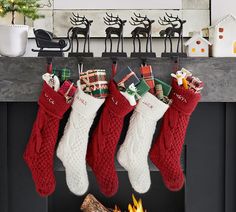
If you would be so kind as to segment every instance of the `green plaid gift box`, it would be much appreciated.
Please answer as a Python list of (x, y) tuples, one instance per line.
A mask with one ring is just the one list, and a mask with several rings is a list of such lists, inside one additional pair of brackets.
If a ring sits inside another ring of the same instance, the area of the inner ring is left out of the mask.
[(70, 79), (71, 75), (71, 70), (66, 68), (62, 68), (64, 69), (53, 69), (53, 74), (54, 74), (59, 77), (61, 81), (65, 81)]
[(140, 79), (140, 83), (135, 86), (137, 90), (137, 94), (135, 95), (135, 99), (137, 100), (141, 99), (142, 96), (150, 90), (150, 88), (146, 81), (144, 79)]

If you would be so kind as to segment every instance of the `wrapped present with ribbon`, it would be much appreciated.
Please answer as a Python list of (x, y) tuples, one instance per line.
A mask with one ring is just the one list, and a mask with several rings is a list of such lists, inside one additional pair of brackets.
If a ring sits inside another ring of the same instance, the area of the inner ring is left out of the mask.
[(106, 77), (106, 71), (102, 69), (95, 69), (93, 70), (89, 70), (85, 72), (81, 72), (80, 74), (80, 78), (81, 88), (84, 92), (94, 96), (94, 97), (99, 98), (105, 98), (108, 94), (108, 83)]
[(135, 96), (136, 101), (137, 100), (141, 99), (141, 98), (145, 93), (149, 92), (150, 88), (149, 86), (144, 79), (142, 79), (139, 81), (141, 82), (136, 85), (137, 92)]
[(125, 90), (127, 91), (122, 92), (124, 91), (120, 91), (120, 92), (129, 102), (131, 106), (135, 106), (137, 102), (136, 101), (136, 96), (138, 95), (137, 93), (137, 89), (133, 83)]
[(131, 107), (132, 106), (136, 105), (137, 101), (143, 97), (141, 96), (145, 96), (143, 95), (148, 92), (150, 88), (149, 87), (144, 79), (142, 79), (139, 84), (136, 85), (136, 87), (133, 83), (125, 90), (127, 91), (123, 92), (121, 90), (122, 95), (126, 97), (126, 98), (130, 103)]
[(69, 101), (71, 100), (75, 93), (77, 88), (74, 84), (74, 83), (71, 82), (67, 80), (65, 81), (64, 82), (58, 91), (61, 95), (65, 96), (66, 100)]
[(125, 91), (131, 84), (134, 84), (136, 86), (140, 81), (136, 74), (132, 71), (130, 67), (127, 67), (121, 71), (117, 72), (117, 73), (114, 77), (114, 81), (115, 81), (118, 87), (121, 91)]
[(158, 99), (165, 103), (170, 105), (172, 102), (172, 100), (168, 97), (171, 91), (172, 87), (168, 84), (156, 78), (154, 79), (155, 83), (155, 94)]
[(169, 96), (170, 93), (172, 88), (170, 85), (164, 82), (159, 79), (155, 78), (154, 82), (155, 80), (155, 87), (156, 93), (157, 91), (160, 86), (158, 88), (158, 84), (160, 84), (162, 87), (164, 97), (165, 96)]
[(164, 94), (162, 84), (156, 84), (155, 87), (155, 94), (158, 99), (162, 100), (164, 98)]
[(194, 76), (188, 76), (186, 80), (190, 89), (192, 89), (196, 92), (200, 92), (203, 88), (204, 84), (200, 79)]
[(64, 69), (54, 69), (53, 68), (52, 73), (59, 77), (60, 81), (65, 81), (70, 79), (71, 75), (71, 70), (66, 68), (62, 68)]
[(151, 65), (144, 65), (146, 66), (141, 66), (140, 68), (140, 72), (142, 77), (146, 82), (150, 88), (150, 93), (154, 94), (155, 92), (154, 93), (155, 87), (154, 76), (153, 74)]

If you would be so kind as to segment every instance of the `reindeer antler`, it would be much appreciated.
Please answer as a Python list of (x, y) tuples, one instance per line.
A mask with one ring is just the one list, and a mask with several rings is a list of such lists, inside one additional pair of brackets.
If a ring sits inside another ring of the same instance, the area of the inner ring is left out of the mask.
[(130, 24), (134, 26), (135, 26), (143, 24), (145, 26), (144, 20), (145, 21), (149, 20), (148, 19), (146, 15), (145, 16), (141, 16), (140, 12), (138, 15), (135, 13), (134, 14), (135, 18), (131, 17), (131, 20), (134, 22), (129, 21)]
[(116, 18), (115, 19), (119, 18), (118, 14), (115, 18), (112, 13), (111, 14), (110, 16), (106, 11), (106, 13), (107, 17), (111, 19)]
[(176, 21), (175, 20), (177, 21), (180, 20), (177, 14), (177, 16), (173, 16), (171, 13), (170, 16), (167, 12), (165, 13), (168, 18), (175, 19), (172, 21)]
[(75, 13), (72, 12), (73, 17), (70, 17), (70, 21), (72, 25), (76, 26), (84, 24), (86, 24), (85, 21), (87, 20), (84, 15), (83, 17), (81, 16), (79, 16), (78, 12), (76, 16)]
[(146, 14), (145, 16), (141, 16), (140, 12), (138, 15), (134, 12), (134, 14), (137, 18), (146, 19), (147, 18)]
[(167, 20), (165, 16), (163, 20), (160, 16), (158, 22), (160, 25), (164, 25), (163, 26), (171, 24), (171, 20), (169, 19)]
[(115, 18), (111, 12), (111, 15), (109, 15), (106, 11), (106, 17), (103, 17), (104, 21), (105, 24), (108, 25), (114, 25), (119, 24), (120, 19), (118, 15), (117, 15)]
[[(159, 24), (163, 26), (168, 25), (176, 26), (176, 24), (173, 24), (173, 22), (178, 21), (179, 21), (179, 20), (178, 16), (174, 17), (172, 14), (170, 15), (166, 13), (165, 13), (168, 18), (168, 20), (164, 15), (164, 19), (163, 19), (160, 17), (158, 21)], [(170, 20), (173, 19), (175, 20)]]

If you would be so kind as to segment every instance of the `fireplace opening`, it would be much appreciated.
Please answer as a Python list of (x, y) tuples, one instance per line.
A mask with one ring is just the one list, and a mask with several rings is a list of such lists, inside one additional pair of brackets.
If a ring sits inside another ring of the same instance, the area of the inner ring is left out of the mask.
[[(200, 211), (217, 211), (221, 212), (224, 205), (222, 201), (224, 193), (225, 168), (224, 163), (225, 156), (224, 149), (225, 128), (221, 126), (225, 123), (225, 105), (217, 103), (201, 103), (192, 117), (186, 137), (186, 154), (183, 154), (182, 166), (186, 163), (185, 170), (187, 175), (186, 185), (180, 192), (171, 192), (165, 186), (159, 171), (150, 164), (152, 184), (150, 190), (145, 194), (141, 195), (135, 192), (132, 188), (129, 181), (127, 172), (116, 163), (119, 180), (119, 189), (117, 194), (113, 198), (108, 198), (102, 195), (98, 188), (93, 172), (88, 167), (88, 173), (90, 186), (88, 192), (92, 194), (107, 208), (114, 208), (116, 204), (123, 212), (128, 210), (128, 204), (132, 202), (132, 193), (137, 199), (142, 198), (143, 206), (149, 212), (156, 212), (160, 211), (167, 212)], [(29, 212), (59, 212), (63, 211), (78, 212), (86, 195), (80, 197), (71, 193), (67, 186), (65, 176), (64, 168), (58, 159), (55, 157), (56, 190), (52, 195), (46, 198), (41, 198), (37, 193), (32, 178), (31, 174), (22, 157), (25, 147), (27, 143), (38, 108), (37, 103), (7, 103), (7, 107), (2, 107), (2, 116), (7, 113), (6, 120), (2, 126), (1, 131), (7, 134), (7, 144), (6, 148), (7, 156), (7, 166), (8, 170), (4, 185), (1, 189), (8, 198), (8, 205), (6, 201), (2, 202), (9, 207), (7, 211), (14, 212), (20, 211)], [(59, 140), (63, 131), (67, 118), (66, 116), (61, 125)], [(120, 142), (124, 140), (125, 133), (127, 129), (127, 124), (125, 127)], [(232, 104), (230, 108), (233, 112), (236, 106)], [(127, 117), (126, 123), (129, 118)], [(232, 151), (236, 149), (232, 148)]]
[[(184, 212), (185, 199), (184, 188), (178, 192), (172, 192), (167, 190), (164, 185), (160, 176), (160, 172), (156, 171), (151, 171), (151, 176), (152, 184), (150, 190), (145, 194), (139, 194), (134, 191), (130, 185), (127, 172), (120, 170), (118, 172), (119, 182), (120, 184), (118, 192), (114, 197), (108, 198), (101, 194), (97, 185), (95, 177), (91, 171), (88, 172), (89, 180), (90, 184), (88, 192), (95, 196), (96, 199), (100, 202), (107, 208), (113, 208), (114, 210), (116, 204), (122, 211), (128, 211), (128, 206), (132, 201), (132, 194), (134, 194), (137, 199), (141, 198), (143, 206), (148, 212), (156, 212), (160, 211), (171, 212)], [(65, 174), (61, 171), (57, 171), (56, 174), (57, 186), (55, 192), (48, 199), (49, 212), (65, 211), (76, 212), (80, 211), (80, 208), (86, 196), (86, 194), (80, 197), (76, 196), (70, 192), (65, 182)]]

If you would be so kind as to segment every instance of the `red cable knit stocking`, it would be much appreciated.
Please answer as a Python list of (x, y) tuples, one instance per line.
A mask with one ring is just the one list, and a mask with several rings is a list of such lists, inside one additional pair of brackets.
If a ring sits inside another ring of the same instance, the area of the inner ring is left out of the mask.
[(46, 196), (51, 194), (55, 188), (55, 182), (53, 162), (55, 145), (57, 140), (58, 131), (60, 119), (62, 118), (64, 113), (70, 108), (70, 104), (66, 103), (65, 97), (57, 93), (50, 87), (45, 83), (44, 83), (42, 91), (38, 101), (39, 107), (37, 117), (34, 123), (30, 138), (24, 153), (24, 159), (31, 170), (33, 179), (36, 187), (37, 192), (42, 196)]
[(117, 192), (118, 188), (118, 179), (117, 174), (115, 168), (114, 160), (116, 149), (117, 144), (119, 140), (123, 125), (124, 118), (133, 108), (126, 99), (120, 92), (115, 85), (114, 81), (111, 81), (109, 88), (110, 94), (106, 99), (104, 108), (98, 125), (94, 133), (93, 132), (92, 140), (88, 147), (87, 156), (87, 162), (94, 172), (101, 191), (104, 195), (109, 196), (113, 196)]
[(180, 190), (184, 184), (184, 175), (181, 167), (180, 160), (182, 149), (184, 142), (185, 135), (191, 113), (193, 112), (199, 101), (201, 97), (200, 93), (195, 93), (191, 90), (187, 90), (182, 87), (178, 86), (176, 80), (172, 80), (172, 91), (171, 96), (173, 103), (164, 115), (164, 119), (162, 125), (160, 134), (151, 150), (150, 155), (151, 160), (159, 169), (162, 175), (164, 183), (169, 190), (176, 191)]

